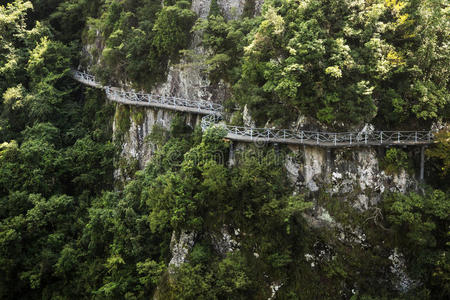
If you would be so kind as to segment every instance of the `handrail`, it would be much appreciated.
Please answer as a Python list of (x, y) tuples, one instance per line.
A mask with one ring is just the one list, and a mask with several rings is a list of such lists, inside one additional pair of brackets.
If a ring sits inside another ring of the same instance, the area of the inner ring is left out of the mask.
[(169, 96), (164, 96), (132, 91), (126, 91), (110, 86), (103, 86), (98, 82), (96, 80), (94, 76), (83, 72), (73, 71), (73, 77), (78, 81), (92, 87), (105, 89), (107, 97), (112, 101), (130, 104), (161, 107), (171, 109), (182, 111), (190, 111), (205, 114), (216, 114), (219, 112), (224, 111), (222, 105), (203, 100), (189, 100), (181, 98)]
[(249, 142), (271, 142), (291, 144), (314, 145), (325, 147), (341, 147), (375, 145), (421, 145), (433, 143), (434, 134), (430, 131), (387, 131), (333, 132), (297, 131), (286, 129), (257, 128), (240, 126), (228, 125), (221, 122), (221, 116), (223, 109), (222, 105), (202, 100), (189, 100), (176, 97), (142, 93), (133, 91), (127, 91), (113, 87), (107, 86), (103, 86), (91, 75), (83, 72), (73, 71), (73, 77), (78, 81), (92, 87), (105, 89), (107, 98), (113, 101), (126, 104), (145, 106), (150, 106), (200, 114), (205, 114), (201, 121), (201, 127), (203, 131), (212, 126), (219, 126), (223, 128), (227, 131), (227, 138), (238, 141)]
[(281, 143), (294, 144), (316, 145), (328, 147), (356, 146), (373, 145), (400, 145), (429, 144), (433, 142), (433, 134), (429, 131), (383, 131), (361, 132), (344, 132), (338, 133), (330, 132), (298, 131), (283, 129), (255, 128), (222, 124), (217, 116), (206, 116), (202, 118), (201, 126), (203, 130), (213, 125), (220, 126), (226, 129), (228, 134), (228, 138), (244, 141), (246, 140), (255, 141), (277, 142)]

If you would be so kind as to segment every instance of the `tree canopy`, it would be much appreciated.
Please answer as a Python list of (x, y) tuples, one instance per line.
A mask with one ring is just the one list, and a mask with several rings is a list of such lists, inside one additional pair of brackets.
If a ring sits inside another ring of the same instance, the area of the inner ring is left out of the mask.
[[(285, 163), (296, 154), (285, 145), (232, 145), (219, 126), (204, 131), (187, 125), (188, 115), (172, 115), (170, 130), (156, 124), (144, 142), (155, 146), (146, 168), (138, 171), (135, 165), (127, 166), (125, 183), (117, 180), (117, 170), (122, 168), (121, 144), (132, 123), (143, 123), (144, 111), (107, 102), (102, 91), (81, 86), (71, 78), (70, 69), (78, 65), (88, 67), (103, 80), (109, 79), (118, 83), (131, 82), (135, 88), (149, 89), (166, 79), (168, 68), (182, 58), (180, 51), (190, 47), (193, 31), (203, 33), (203, 69), (212, 83), (225, 83), (233, 93), (224, 103), (227, 108), (247, 106), (258, 124), (287, 125), (302, 115), (316, 120), (323, 126), (343, 129), (369, 121), (382, 128), (421, 128), (437, 121), (448, 121), (449, 7), (445, 0), (381, 0), (367, 1), (345, 0), (267, 0), (260, 16), (254, 16), (255, 1), (247, 0), (242, 18), (227, 19), (216, 0), (212, 0), (209, 18), (197, 21), (190, 2), (170, 0), (13, 0), (0, 3), (0, 299), (15, 299), (229, 299), (447, 299), (450, 292), (449, 220), (450, 216), (449, 155), (449, 134), (445, 127), (436, 137), (436, 143), (427, 149), (427, 182), (404, 194), (385, 190), (380, 201), (362, 212), (351, 206), (357, 195), (337, 196), (328, 185), (311, 192), (291, 181)], [(410, 149), (390, 148), (380, 160), (380, 169), (393, 176), (410, 168)], [(171, 264), (173, 245), (184, 236), (192, 236), (193, 243), (180, 267)], [(327, 210), (333, 226), (310, 226), (319, 207)]]

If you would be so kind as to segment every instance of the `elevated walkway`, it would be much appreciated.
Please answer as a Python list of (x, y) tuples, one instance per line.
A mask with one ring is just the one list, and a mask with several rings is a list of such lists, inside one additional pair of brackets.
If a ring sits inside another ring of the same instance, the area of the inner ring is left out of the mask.
[(432, 131), (382, 131), (360, 132), (329, 132), (295, 131), (287, 129), (254, 128), (250, 127), (234, 126), (221, 122), (221, 117), (223, 110), (222, 105), (202, 100), (191, 100), (174, 97), (169, 97), (132, 91), (125, 91), (116, 87), (104, 86), (97, 82), (94, 76), (74, 70), (73, 75), (74, 79), (86, 85), (96, 88), (100, 88), (104, 89), (109, 100), (124, 104), (159, 108), (205, 115), (202, 119), (201, 124), (202, 130), (206, 130), (209, 126), (219, 126), (223, 128), (227, 131), (227, 138), (234, 141), (243, 142), (256, 142), (289, 144), (317, 146), (330, 148), (335, 147), (378, 146), (389, 146), (393, 145), (402, 146), (423, 146), (434, 143)]

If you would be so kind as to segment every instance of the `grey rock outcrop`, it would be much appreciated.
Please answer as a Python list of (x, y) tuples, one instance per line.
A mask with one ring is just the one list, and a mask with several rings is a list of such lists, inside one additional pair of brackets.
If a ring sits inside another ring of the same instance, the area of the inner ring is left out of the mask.
[(187, 256), (189, 252), (194, 245), (196, 234), (195, 232), (188, 232), (183, 230), (179, 235), (178, 239), (174, 231), (172, 234), (170, 246), (172, 257), (169, 264), (169, 272), (177, 268), (186, 261)]
[[(302, 182), (301, 186), (308, 192), (317, 192), (320, 188), (325, 189), (328, 193), (346, 198), (355, 200), (354, 207), (361, 210), (365, 210), (379, 202), (383, 193), (387, 191), (404, 193), (411, 190), (415, 190), (418, 186), (418, 180), (412, 175), (403, 170), (396, 174), (387, 174), (380, 166), (380, 156), (374, 148), (367, 147), (347, 149), (344, 148), (340, 149), (326, 150), (319, 147), (303, 146), (297, 147), (292, 146), (293, 155), (287, 156), (285, 163), (286, 168), (291, 181), (296, 182)], [(292, 156), (302, 157), (303, 159), (299, 161), (293, 161)]]

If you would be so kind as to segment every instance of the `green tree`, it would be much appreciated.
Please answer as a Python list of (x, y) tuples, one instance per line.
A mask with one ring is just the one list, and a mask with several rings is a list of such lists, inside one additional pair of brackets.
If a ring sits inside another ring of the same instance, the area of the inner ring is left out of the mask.
[(100, 65), (93, 66), (97, 75), (106, 82), (112, 77), (117, 80), (124, 79), (129, 80), (139, 88), (151, 88), (155, 84), (165, 79), (169, 61), (176, 61), (179, 57), (179, 50), (187, 48), (190, 40), (189, 35), (190, 30), (197, 16), (189, 9), (189, 3), (185, 1), (178, 1), (173, 5), (168, 5), (161, 7), (161, 1), (115, 1), (110, 2), (98, 19), (89, 19), (90, 35), (95, 37), (97, 30), (101, 31), (106, 46), (100, 52), (102, 59)]
[(424, 196), (413, 193), (407, 195), (397, 194), (393, 194), (385, 203), (385, 207), (388, 223), (401, 247), (401, 251), (407, 256), (408, 266), (408, 270), (413, 277), (421, 281), (425, 285), (421, 288), (429, 291), (431, 299), (443, 299), (450, 293), (450, 264), (448, 248), (449, 247), (448, 236), (448, 228), (450, 212), (450, 201), (448, 193), (443, 192), (439, 190), (428, 190)]
[(447, 187), (449, 187), (448, 184), (449, 181), (444, 179), (449, 179), (450, 171), (450, 131), (443, 130), (435, 135), (436, 142), (431, 148), (426, 151), (427, 156), (438, 161), (435, 168), (437, 173), (445, 180), (443, 181), (447, 183)]
[[(448, 12), (443, 2), (387, 1), (362, 2), (354, 1), (310, 1), (300, 4), (292, 1), (274, 0), (265, 3), (261, 20), (247, 36), (248, 42), (242, 55), (241, 76), (234, 86), (234, 97), (241, 106), (247, 103), (254, 118), (261, 124), (271, 121), (276, 125), (285, 125), (302, 115), (313, 117), (324, 125), (338, 128), (372, 121), (381, 127), (406, 125), (420, 127), (427, 126), (434, 120), (447, 119), (449, 106), (448, 83), (448, 23)], [(225, 49), (230, 36), (223, 33), (234, 33), (229, 24), (218, 23), (219, 17), (210, 17), (206, 38), (216, 54), (210, 58), (211, 69), (229, 64), (227, 57), (233, 57), (215, 48), (217, 42)], [(236, 45), (232, 45), (235, 51), (241, 49)]]

